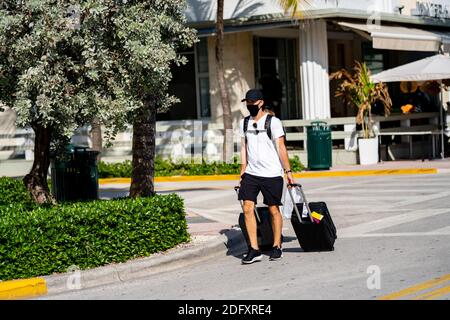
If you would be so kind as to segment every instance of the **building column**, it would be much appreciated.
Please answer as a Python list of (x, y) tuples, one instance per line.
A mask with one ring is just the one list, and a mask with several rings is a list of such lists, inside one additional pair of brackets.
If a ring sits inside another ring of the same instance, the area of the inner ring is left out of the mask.
[(325, 21), (309, 21), (300, 25), (299, 33), (300, 70), (303, 119), (307, 120), (320, 119), (325, 119), (330, 118), (330, 92), (328, 66), (327, 26)]

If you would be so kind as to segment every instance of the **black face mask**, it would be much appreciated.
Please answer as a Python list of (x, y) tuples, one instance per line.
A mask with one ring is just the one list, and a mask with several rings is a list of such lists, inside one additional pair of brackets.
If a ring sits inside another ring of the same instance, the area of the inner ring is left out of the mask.
[(251, 116), (254, 117), (258, 114), (259, 110), (259, 106), (257, 105), (247, 105), (247, 109), (249, 110)]

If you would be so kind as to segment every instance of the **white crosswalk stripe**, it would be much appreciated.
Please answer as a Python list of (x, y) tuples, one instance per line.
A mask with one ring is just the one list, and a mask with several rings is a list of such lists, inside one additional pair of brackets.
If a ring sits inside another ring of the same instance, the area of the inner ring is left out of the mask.
[(341, 238), (345, 238), (365, 235), (365, 234), (390, 227), (402, 224), (432, 217), (438, 215), (446, 213), (450, 213), (450, 209), (435, 209), (433, 210), (420, 210), (412, 211), (405, 213), (373, 221), (368, 222), (340, 230), (339, 234)]

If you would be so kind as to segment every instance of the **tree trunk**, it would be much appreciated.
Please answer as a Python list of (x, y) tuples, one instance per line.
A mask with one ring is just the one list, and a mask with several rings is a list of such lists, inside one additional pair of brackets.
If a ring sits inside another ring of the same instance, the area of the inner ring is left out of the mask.
[(91, 130), (92, 150), (100, 152), (99, 153), (97, 157), (97, 161), (98, 163), (101, 159), (101, 154), (103, 146), (102, 145), (102, 137), (101, 124), (98, 117), (94, 117), (91, 124)]
[(31, 171), (25, 176), (23, 180), (27, 189), (29, 190), (35, 202), (40, 204), (47, 203), (56, 203), (50, 192), (47, 182), (47, 176), (50, 163), (50, 151), (51, 131), (49, 128), (45, 128), (41, 126), (37, 126), (33, 128), (35, 135), (34, 160)]
[(224, 135), (223, 154), (223, 160), (226, 162), (230, 162), (233, 154), (233, 149), (234, 149), (231, 111), (228, 94), (225, 82), (225, 75), (223, 57), (224, 35), (224, 24), (223, 20), (224, 4), (224, 0), (218, 0), (217, 5), (216, 35), (215, 53), (217, 76), (223, 112)]
[(139, 197), (152, 196), (155, 194), (154, 187), (154, 169), (155, 147), (156, 125), (156, 105), (154, 101), (150, 99), (138, 113), (133, 123), (132, 157), (132, 179), (130, 189), (130, 197)]

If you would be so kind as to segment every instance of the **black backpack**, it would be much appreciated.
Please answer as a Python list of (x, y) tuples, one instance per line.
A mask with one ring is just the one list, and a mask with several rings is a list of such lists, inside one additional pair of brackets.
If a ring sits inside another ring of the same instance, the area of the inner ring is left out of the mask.
[[(267, 114), (266, 120), (265, 122), (264, 129), (266, 132), (270, 140), (272, 140), (271, 126), (271, 122), (273, 117), (271, 114)], [(244, 123), (243, 127), (244, 135), (245, 135), (248, 129), (248, 124), (251, 116), (248, 116), (244, 118)], [(283, 130), (285, 134), (284, 136), (285, 142), (286, 140), (286, 133), (283, 126)], [(247, 142), (247, 138), (245, 136), (245, 138)]]

